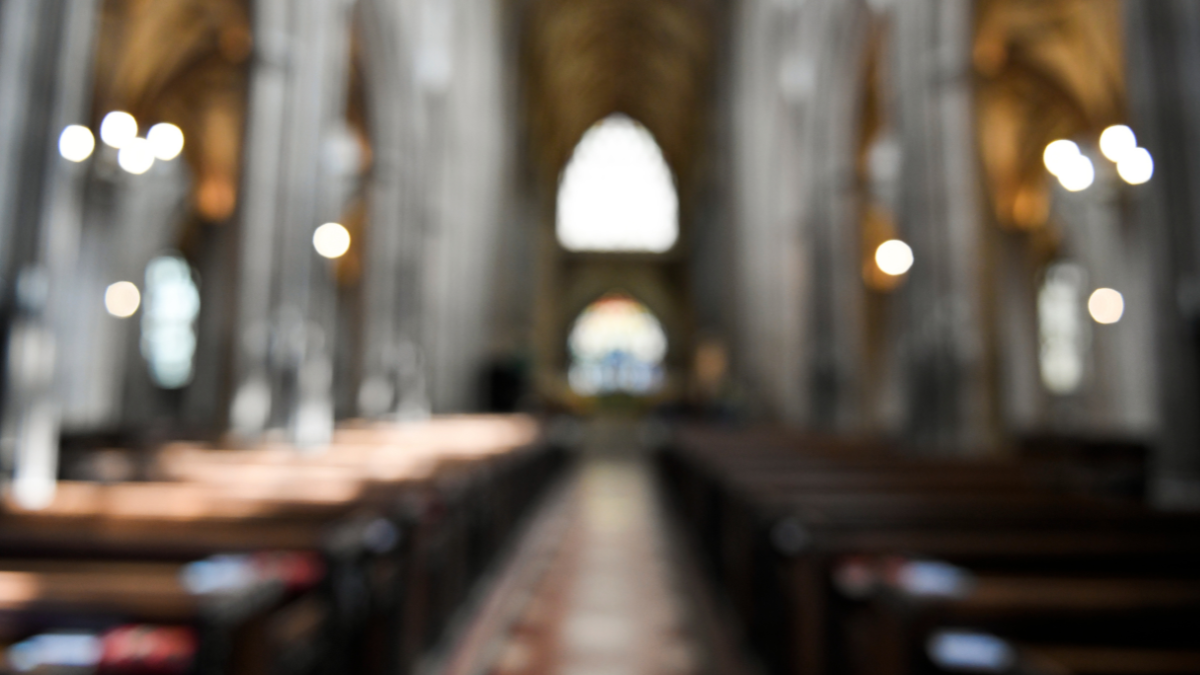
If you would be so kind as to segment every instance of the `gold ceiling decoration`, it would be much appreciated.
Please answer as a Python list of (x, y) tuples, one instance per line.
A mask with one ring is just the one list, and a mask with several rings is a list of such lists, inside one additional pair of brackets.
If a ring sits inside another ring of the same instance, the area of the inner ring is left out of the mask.
[(713, 0), (534, 0), (528, 8), (523, 24), (523, 55), (531, 141), (547, 178), (556, 178), (584, 132), (594, 123), (612, 113), (622, 112), (644, 124), (653, 133), (681, 184), (685, 183), (692, 169), (703, 128), (712, 55)]
[(997, 220), (1002, 226), (1022, 230), (1034, 230), (1045, 223), (1049, 213), (1048, 181), (1041, 154), (1048, 143), (1059, 138), (1079, 138), (1094, 142), (1105, 127), (1124, 120), (1125, 87), (1121, 0), (980, 0), (976, 5), (976, 24), (973, 57), (977, 78), (978, 133), (984, 169)]

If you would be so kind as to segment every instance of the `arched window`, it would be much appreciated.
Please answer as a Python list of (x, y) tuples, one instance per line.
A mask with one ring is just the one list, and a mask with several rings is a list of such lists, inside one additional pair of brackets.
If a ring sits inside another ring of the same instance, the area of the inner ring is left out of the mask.
[(574, 392), (588, 396), (621, 393), (644, 395), (652, 393), (661, 388), (664, 378), (663, 363), (667, 350), (667, 337), (660, 323), (647, 307), (626, 295), (615, 293), (602, 297), (584, 310), (575, 323), (568, 342), (571, 359), (569, 381)]
[(1060, 262), (1048, 266), (1039, 294), (1037, 307), (1040, 339), (1039, 361), (1042, 383), (1052, 394), (1067, 395), (1078, 391), (1083, 381), (1085, 372), (1085, 360), (1089, 346), (1088, 326), (1084, 318), (1083, 311), (1086, 275), (1082, 267), (1071, 262)]
[(200, 295), (190, 266), (183, 258), (173, 255), (164, 255), (153, 259), (147, 266), (145, 276), (145, 303), (142, 316), (141, 350), (148, 363), (152, 380), (159, 386), (166, 389), (176, 389), (186, 386), (192, 379), (196, 346), (195, 322), (200, 311)]
[(672, 174), (655, 139), (645, 127), (625, 115), (612, 115), (596, 124), (583, 135), (562, 175), (558, 194), (557, 217), (557, 237), (562, 246), (571, 251), (638, 252), (662, 253), (670, 249), (678, 239), (678, 199)]

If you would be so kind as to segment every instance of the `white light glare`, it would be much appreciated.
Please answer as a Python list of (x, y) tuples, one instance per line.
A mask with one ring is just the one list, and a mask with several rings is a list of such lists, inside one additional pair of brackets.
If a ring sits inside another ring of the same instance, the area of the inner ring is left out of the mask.
[(880, 270), (889, 275), (894, 276), (902, 275), (910, 270), (914, 262), (914, 258), (912, 250), (905, 242), (894, 239), (882, 243), (877, 249), (875, 255), (875, 261)]
[(119, 281), (108, 286), (105, 293), (105, 307), (109, 314), (118, 318), (127, 318), (136, 313), (141, 303), (141, 295), (136, 285), (127, 281)]
[(1117, 165), (1117, 172), (1124, 181), (1131, 185), (1140, 185), (1149, 181), (1154, 172), (1154, 164), (1152, 156), (1145, 148), (1134, 148), (1121, 159)]
[(128, 113), (120, 111), (114, 111), (107, 114), (102, 121), (100, 129), (100, 135), (103, 142), (113, 148), (121, 149), (137, 137), (138, 127), (136, 119)]
[(945, 670), (982, 673), (997, 672), (1004, 672), (1012, 668), (1017, 658), (1015, 650), (1005, 641), (993, 635), (959, 630), (944, 630), (936, 633), (930, 637), (926, 645), (926, 652), (933, 662)]
[(559, 189), (556, 232), (560, 243), (570, 251), (635, 251), (662, 253), (671, 249), (677, 241), (679, 232), (679, 203), (672, 173), (653, 135), (643, 126), (629, 117), (617, 114), (603, 120), (584, 133), (563, 173)]
[(1124, 310), (1124, 303), (1122, 293), (1110, 288), (1101, 288), (1094, 291), (1089, 298), (1088, 303), (1089, 314), (1097, 323), (1105, 325), (1115, 324), (1122, 318)]
[(160, 123), (152, 126), (147, 135), (147, 139), (150, 143), (155, 157), (160, 160), (167, 161), (175, 159), (183, 150), (185, 141), (183, 133), (179, 127), (169, 123)]
[(91, 156), (95, 148), (95, 139), (91, 131), (87, 127), (79, 125), (70, 125), (65, 128), (60, 135), (59, 144), (60, 153), (63, 158), (76, 163), (83, 162)]
[(1101, 152), (1112, 162), (1119, 163), (1130, 153), (1138, 148), (1136, 137), (1132, 130), (1127, 125), (1115, 125), (1107, 128), (1101, 134), (1099, 141)]
[(118, 164), (126, 171), (135, 175), (142, 175), (151, 169), (155, 162), (155, 152), (149, 140), (135, 137), (124, 146), (118, 153)]
[(1080, 148), (1072, 141), (1062, 139), (1051, 142), (1045, 149), (1043, 155), (1044, 164), (1049, 172), (1056, 176), (1061, 176), (1063, 172), (1069, 171), (1075, 159), (1081, 156)]
[(1090, 159), (1083, 155), (1079, 155), (1068, 161), (1067, 166), (1057, 174), (1059, 181), (1063, 188), (1071, 192), (1078, 192), (1086, 189), (1093, 184), (1095, 177), (1095, 169)]
[(317, 228), (313, 236), (313, 245), (319, 255), (328, 259), (340, 258), (349, 250), (351, 243), (351, 236), (347, 229), (339, 223), (327, 223)]

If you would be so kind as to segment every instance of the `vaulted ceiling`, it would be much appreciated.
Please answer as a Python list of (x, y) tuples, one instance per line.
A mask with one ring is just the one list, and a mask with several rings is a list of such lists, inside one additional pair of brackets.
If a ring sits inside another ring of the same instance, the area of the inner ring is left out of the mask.
[(105, 0), (97, 49), (95, 103), (96, 122), (111, 109), (132, 112), (144, 129), (160, 120), (181, 126), (187, 139), (184, 152), (197, 178), (193, 181), (193, 202), (197, 213), (206, 220), (223, 221), (233, 214), (236, 202), (249, 61), (252, 45), (249, 11), (245, 0)]
[(529, 130), (534, 152), (546, 177), (556, 177), (583, 133), (597, 121), (614, 112), (622, 112), (641, 122), (653, 133), (681, 184), (686, 182), (692, 171), (704, 123), (713, 46), (714, 0), (533, 0), (527, 7), (522, 26), (522, 44)]
[(1059, 138), (1076, 138), (1094, 143), (1105, 126), (1125, 121), (1124, 47), (1122, 37), (1122, 4), (1117, 0), (983, 0), (977, 3), (973, 58), (977, 77), (976, 96), (981, 153), (998, 222), (1003, 226), (1032, 231), (1045, 223), (1049, 214), (1048, 178), (1042, 163), (1042, 153), (1047, 143)]

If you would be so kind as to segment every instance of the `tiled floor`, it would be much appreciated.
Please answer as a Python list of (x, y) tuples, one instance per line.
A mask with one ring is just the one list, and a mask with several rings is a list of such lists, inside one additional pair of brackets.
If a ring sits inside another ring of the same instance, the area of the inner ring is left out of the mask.
[(673, 542), (647, 459), (642, 453), (614, 449), (619, 445), (610, 439), (581, 454), (579, 466), (563, 488), (545, 504), (509, 560), (471, 611), (447, 655), (421, 669), (421, 675), (739, 675), (746, 671), (733, 666), (733, 651), (715, 628), (713, 603)]
[(574, 493), (567, 504), (569, 523), (553, 560), (509, 634), (490, 672), (494, 675), (688, 675), (699, 672), (699, 650), (694, 630), (685, 622), (686, 604), (672, 569), (661, 515), (647, 468), (639, 457), (599, 456), (585, 458)]

